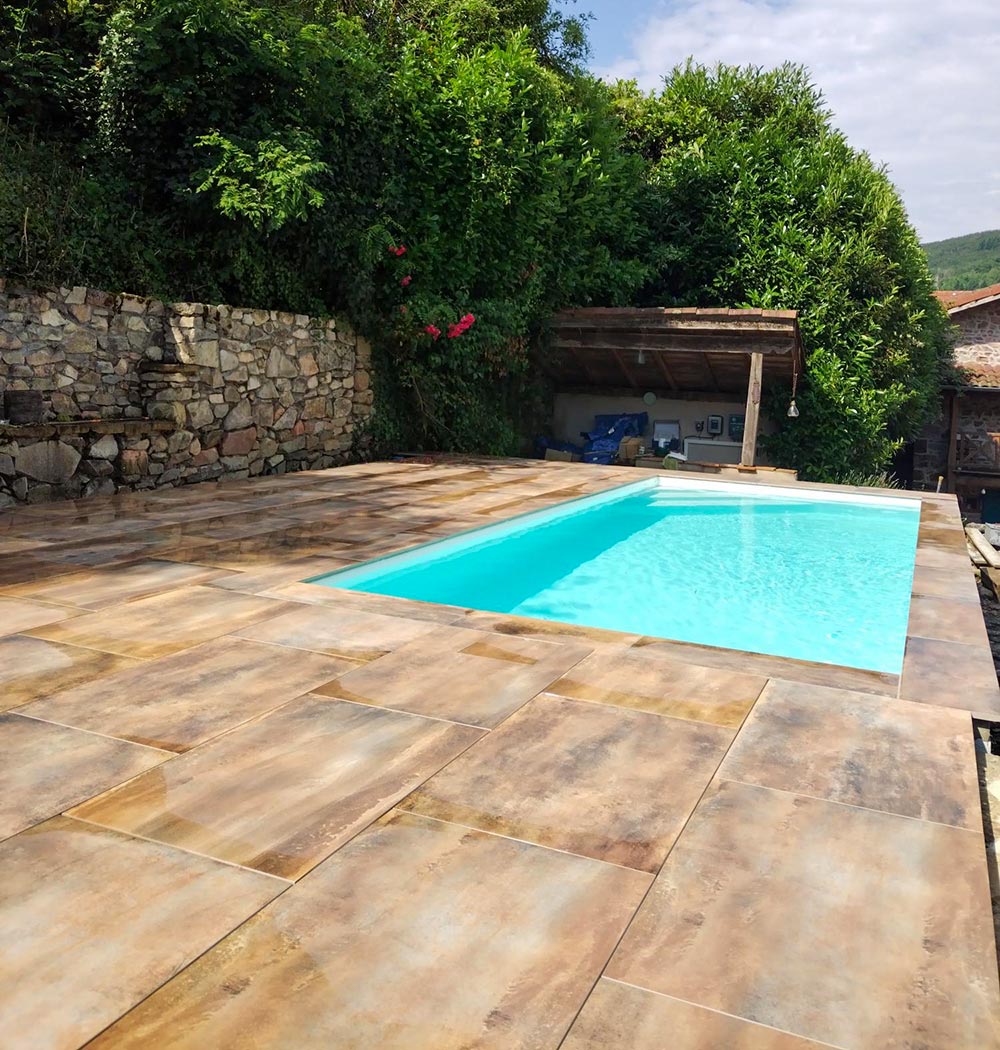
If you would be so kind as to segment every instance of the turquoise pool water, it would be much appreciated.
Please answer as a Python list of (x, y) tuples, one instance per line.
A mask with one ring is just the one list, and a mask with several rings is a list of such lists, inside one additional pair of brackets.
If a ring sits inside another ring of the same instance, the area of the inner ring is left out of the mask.
[(310, 581), (330, 586), (655, 636), (715, 646), (896, 673), (902, 668), (920, 504), (903, 498), (806, 495), (800, 491), (656, 478), (594, 497), (584, 498)]

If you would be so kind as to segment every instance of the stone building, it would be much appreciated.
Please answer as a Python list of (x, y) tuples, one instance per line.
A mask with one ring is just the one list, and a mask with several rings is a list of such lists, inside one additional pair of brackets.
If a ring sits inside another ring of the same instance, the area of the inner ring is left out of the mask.
[(954, 355), (957, 383), (946, 389), (940, 419), (928, 428), (915, 445), (914, 484), (917, 488), (935, 488), (941, 476), (943, 490), (958, 493), (964, 512), (981, 514), (989, 521), (1000, 521), (1000, 284), (972, 291), (941, 291), (936, 293), (957, 329)]

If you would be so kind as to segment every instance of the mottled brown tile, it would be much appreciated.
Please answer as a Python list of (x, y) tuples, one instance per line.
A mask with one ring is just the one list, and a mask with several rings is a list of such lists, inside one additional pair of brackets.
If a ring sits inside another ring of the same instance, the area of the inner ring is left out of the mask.
[(4, 595), (15, 595), (48, 602), (91, 609), (97, 609), (113, 604), (151, 595), (182, 586), (214, 580), (227, 575), (224, 571), (210, 567), (165, 561), (149, 560), (136, 562), (113, 569), (76, 572), (45, 581), (25, 584), (3, 589)]
[(279, 614), (288, 608), (284, 603), (261, 597), (232, 593), (207, 586), (191, 586), (75, 617), (73, 621), (40, 628), (29, 632), (34, 636), (139, 658), (162, 657)]
[(197, 544), (189, 548), (182, 545), (166, 555), (173, 561), (188, 559), (203, 565), (209, 565), (224, 569), (254, 572), (282, 565), (298, 559), (318, 557), (338, 558), (340, 550), (348, 549), (354, 558), (352, 545), (330, 540), (325, 525), (299, 522), (293, 527), (270, 531), (240, 539)]
[(615, 649), (605, 647), (597, 650), (551, 686), (549, 691), (569, 698), (637, 709), (734, 728), (740, 725), (766, 683), (766, 679), (760, 676), (699, 666), (665, 658), (645, 650)]
[(965, 571), (954, 572), (950, 570), (917, 565), (915, 568), (912, 589), (914, 595), (923, 595), (972, 602), (979, 606), (979, 595), (971, 565), (967, 565)]
[(404, 617), (415, 620), (424, 620), (444, 624), (449, 624), (464, 617), (467, 610), (460, 607), (441, 605), (385, 595), (346, 590), (317, 583), (300, 582), (271, 589), (263, 593), (272, 598), (302, 603), (355, 609)]
[(355, 662), (309, 653), (296, 653), (283, 648), (232, 638), (213, 641), (165, 658), (136, 665), (124, 671), (53, 694), (21, 708), (24, 713), (116, 737), (181, 753), (208, 739), (267, 712), (357, 666)]
[(456, 627), (438, 626), (434, 631), (363, 668), (344, 675), (342, 679), (318, 691), (325, 694), (487, 728), (493, 728), (589, 653), (589, 647), (488, 634)]
[(191, 752), (151, 775), (140, 777), (73, 810), (71, 815), (286, 878), (297, 879), (480, 737), (479, 730), (317, 697), (304, 697)]
[(560, 1050), (823, 1050), (830, 1044), (821, 1044), (652, 992), (602, 977), (589, 997)]
[(297, 605), (281, 615), (243, 630), (239, 636), (280, 645), (358, 660), (373, 660), (408, 643), (425, 636), (438, 629), (434, 623), (424, 620), (413, 620), (400, 616), (390, 616), (349, 607), (318, 605)]
[(91, 1049), (154, 1047), (164, 1050), (230, 1045), (233, 1033), (253, 1034), (250, 1045), (314, 1050), (439, 1050), (462, 1047), (535, 1050), (557, 1047), (649, 882), (647, 875), (402, 813), (367, 831), (104, 1034)]
[(635, 711), (578, 702), (544, 694), (525, 705), (485, 739), (424, 784), (400, 804), (403, 809), (645, 871), (655, 872), (712, 776), (734, 735), (731, 730)]
[(780, 789), (839, 802), (979, 830), (982, 824), (970, 717), (963, 712), (835, 689), (771, 681), (762, 694), (721, 766), (720, 777)]
[(998, 1044), (1000, 1020), (996, 952), (988, 917), (988, 889), (979, 833), (723, 780), (698, 806), (608, 967), (607, 976), (836, 1046), (901, 1050), (919, 1046), (965, 1050)]
[(635, 643), (634, 648), (641, 653), (662, 656), (688, 663), (725, 670), (737, 670), (765, 677), (867, 692), (895, 697), (899, 684), (899, 675), (836, 665), (805, 661), (775, 656), (666, 640), (648, 636)]
[(461, 618), (455, 621), (454, 625), (518, 637), (525, 637), (564, 642), (574, 642), (595, 647), (606, 645), (629, 646), (638, 641), (641, 636), (585, 626), (469, 609)]
[(333, 572), (346, 566), (346, 562), (328, 557), (310, 557), (291, 560), (278, 558), (275, 563), (245, 571), (228, 573), (210, 583), (222, 589), (260, 595), (310, 576)]
[(989, 642), (980, 605), (956, 599), (930, 596), (914, 595), (911, 599), (909, 621), (907, 631), (908, 635), (947, 641), (956, 641), (988, 647)]
[(5, 1046), (29, 1048), (80, 1046), (162, 984), (282, 890), (288, 883), (70, 819), (58, 816), (0, 844), (0, 868), (3, 872), (4, 892), (0, 897), (0, 929), (7, 947), (0, 955), (0, 1011)]
[(88, 682), (96, 682), (107, 674), (139, 665), (137, 660), (75, 646), (60, 644), (22, 634), (0, 638), (0, 710), (12, 708), (50, 694)]
[(76, 611), (68, 608), (17, 598), (0, 598), (0, 637), (10, 635), (66, 620), (77, 615)]
[(990, 649), (980, 644), (970, 644), (917, 637), (907, 637), (899, 695), (903, 699), (966, 710), (989, 720), (1000, 720), (1000, 691)]
[(0, 717), (0, 839), (12, 835), (161, 763), (171, 757), (168, 753), (7, 712)]

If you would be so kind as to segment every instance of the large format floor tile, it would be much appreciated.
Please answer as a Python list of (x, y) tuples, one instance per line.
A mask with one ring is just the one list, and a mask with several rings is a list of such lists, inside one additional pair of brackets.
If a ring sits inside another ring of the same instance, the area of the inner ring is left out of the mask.
[(357, 660), (372, 660), (434, 631), (436, 625), (425, 620), (412, 620), (403, 617), (363, 611), (357, 608), (314, 605), (298, 605), (268, 622), (259, 623), (240, 632), (240, 637)]
[(900, 698), (945, 707), (951, 707), (971, 712), (988, 720), (1000, 720), (1000, 690), (991, 653), (988, 646), (912, 636), (907, 638), (899, 694)]
[(0, 710), (12, 708), (49, 694), (85, 683), (92, 683), (113, 672), (138, 665), (138, 661), (112, 654), (70, 645), (65, 645), (25, 635), (15, 635), (0, 638)]
[(31, 632), (35, 636), (139, 658), (153, 658), (169, 655), (285, 611), (288, 605), (275, 600), (234, 593), (207, 586), (193, 586), (181, 588), (100, 611), (77, 616), (73, 621), (40, 628)]
[(967, 713), (848, 691), (773, 681), (765, 689), (723, 763), (721, 777), (981, 831), (982, 824), (972, 729)]
[(658, 655), (688, 663), (725, 670), (735, 670), (764, 677), (866, 692), (895, 697), (898, 691), (899, 675), (841, 666), (675, 641), (645, 637), (635, 644), (634, 649), (645, 655)]
[(228, 573), (212, 582), (212, 586), (224, 589), (259, 595), (279, 587), (298, 582), (307, 577), (330, 573), (344, 567), (348, 563), (329, 557), (303, 557), (287, 559), (278, 554), (272, 561), (262, 559), (262, 565), (243, 571)]
[(24, 713), (179, 753), (279, 706), (357, 666), (354, 662), (233, 638), (215, 640), (163, 659), (143, 662), (113, 675), (57, 692), (23, 708)]
[(72, 815), (289, 879), (298, 878), (480, 737), (480, 732), (467, 727), (308, 696), (196, 750), (157, 771), (77, 807)]
[(178, 587), (215, 579), (226, 575), (225, 571), (201, 565), (191, 565), (162, 560), (146, 560), (119, 567), (113, 570), (97, 570), (77, 572), (56, 577), (51, 580), (21, 585), (5, 589), (4, 594), (14, 594), (54, 603), (93, 609), (158, 593)]
[(918, 595), (912, 595), (907, 634), (930, 639), (936, 639), (980, 645), (988, 650), (989, 642), (980, 606), (958, 598)]
[(7, 712), (0, 716), (0, 837), (12, 835), (163, 762), (172, 756), (164, 752)]
[(642, 989), (601, 978), (559, 1050), (825, 1050), (828, 1044), (821, 1044)]
[(715, 771), (733, 736), (732, 730), (637, 711), (573, 701), (544, 694), (532, 700), (494, 732), (423, 785), (401, 804), (407, 810), (655, 873)]
[(739, 672), (704, 667), (669, 659), (640, 650), (614, 650), (606, 647), (597, 650), (551, 686), (550, 691), (569, 698), (627, 707), (734, 728), (740, 725), (767, 681), (764, 677)]
[(550, 1050), (557, 1047), (647, 886), (647, 875), (405, 813), (385, 820), (355, 840), (100, 1037), (90, 1050), (135, 1047), (172, 1050), (239, 1045), (244, 1050), (466, 1050)]
[(436, 630), (363, 668), (350, 672), (321, 691), (325, 694), (487, 728), (494, 727), (583, 658), (590, 651), (590, 647), (489, 634), (455, 627), (440, 626)]
[(463, 608), (344, 589), (308, 582), (299, 582), (278, 587), (262, 593), (277, 599), (340, 608), (352, 608), (389, 615), (404, 616), (408, 619), (430, 621), (443, 624), (450, 624), (462, 618), (467, 611)]
[(10, 635), (51, 624), (54, 625), (78, 614), (71, 609), (18, 598), (0, 598), (0, 637)]
[(476, 610), (468, 610), (465, 615), (455, 621), (454, 625), (518, 637), (534, 638), (560, 642), (573, 642), (596, 648), (603, 646), (629, 646), (638, 641), (641, 636), (585, 626)]
[(58, 816), (0, 844), (0, 871), (3, 883), (0, 906), (0, 1030), (5, 1047), (58, 1050), (78, 1047), (144, 998), (287, 886), (276, 879)]
[(904, 1050), (920, 1047), (962, 1050), (996, 1046), (1000, 1038), (1000, 1002), (981, 833), (722, 780), (699, 805), (607, 969), (609, 977), (840, 1047)]

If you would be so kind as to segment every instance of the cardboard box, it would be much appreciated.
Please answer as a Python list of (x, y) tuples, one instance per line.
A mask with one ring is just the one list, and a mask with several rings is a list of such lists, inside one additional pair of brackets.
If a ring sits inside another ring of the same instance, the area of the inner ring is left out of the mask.
[(545, 450), (545, 459), (552, 461), (579, 462), (581, 458), (579, 454), (569, 452), (550, 448)]
[(637, 437), (631, 437), (621, 440), (618, 451), (618, 462), (633, 465), (639, 453), (639, 450), (642, 445), (642, 439)]

